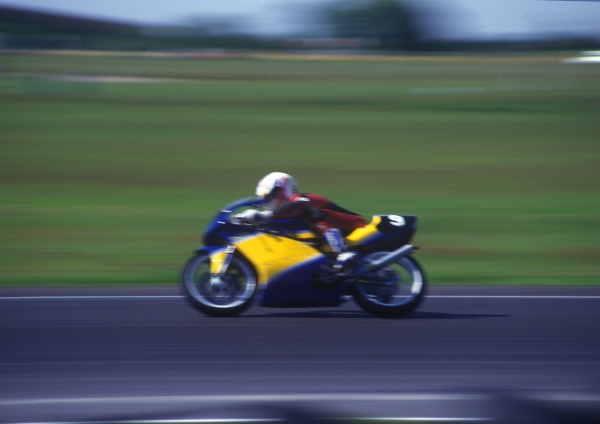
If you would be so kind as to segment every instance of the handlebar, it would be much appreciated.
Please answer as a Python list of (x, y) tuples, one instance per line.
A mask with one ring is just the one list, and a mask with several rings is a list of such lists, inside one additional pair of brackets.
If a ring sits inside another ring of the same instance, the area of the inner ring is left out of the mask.
[(252, 223), (247, 222), (243, 222), (234, 216), (233, 216), (228, 220), (231, 224), (243, 227), (247, 227), (263, 233), (275, 236), (291, 238), (295, 238), (289, 234), (277, 229), (270, 227), (270, 222)]

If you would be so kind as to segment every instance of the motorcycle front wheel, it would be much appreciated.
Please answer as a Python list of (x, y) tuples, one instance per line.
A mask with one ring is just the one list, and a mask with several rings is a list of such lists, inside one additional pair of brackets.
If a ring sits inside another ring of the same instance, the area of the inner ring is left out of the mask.
[[(358, 305), (368, 312), (379, 317), (396, 318), (407, 314), (414, 310), (422, 301), (426, 291), (427, 285), (426, 277), (422, 267), (412, 256), (406, 256), (383, 268), (368, 274), (355, 282), (353, 296)], [(377, 260), (389, 252), (374, 252), (367, 256), (366, 260)]]
[(205, 254), (199, 254), (188, 261), (182, 273), (181, 283), (185, 296), (192, 306), (207, 315), (218, 317), (227, 317), (236, 315), (248, 308), (251, 304), (257, 289), (257, 283), (253, 268), (243, 260), (237, 257), (233, 258), (225, 274), (217, 280), (211, 279), (210, 266), (210, 257)]

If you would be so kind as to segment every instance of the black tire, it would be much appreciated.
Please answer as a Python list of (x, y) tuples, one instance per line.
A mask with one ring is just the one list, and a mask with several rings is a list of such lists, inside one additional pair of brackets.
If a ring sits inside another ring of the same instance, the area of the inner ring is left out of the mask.
[[(398, 318), (411, 312), (422, 302), (427, 289), (427, 280), (423, 268), (413, 257), (407, 256), (396, 261), (362, 280), (355, 282), (353, 296), (358, 305), (366, 311), (378, 317), (391, 318)], [(366, 257), (370, 259), (377, 259), (389, 252), (374, 252)]]
[(244, 260), (237, 257), (233, 258), (217, 291), (211, 283), (210, 266), (210, 257), (203, 253), (191, 258), (184, 267), (181, 278), (181, 287), (187, 299), (193, 307), (207, 315), (217, 317), (229, 317), (239, 314), (251, 305), (257, 290), (257, 280), (253, 268)]

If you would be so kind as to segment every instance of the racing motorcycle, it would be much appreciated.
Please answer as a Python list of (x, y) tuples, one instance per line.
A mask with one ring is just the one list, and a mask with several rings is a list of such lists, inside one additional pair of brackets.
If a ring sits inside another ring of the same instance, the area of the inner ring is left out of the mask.
[(191, 305), (206, 315), (220, 317), (233, 316), (245, 310), (256, 301), (262, 307), (327, 307), (336, 306), (352, 298), (366, 311), (376, 316), (390, 318), (403, 316), (415, 309), (423, 299), (427, 286), (426, 277), (422, 267), (411, 255), (418, 247), (408, 244), (416, 230), (418, 217), (406, 215), (375, 215), (369, 224), (352, 232), (345, 237), (350, 258), (340, 266), (337, 256), (327, 251), (328, 247), (301, 220), (293, 219), (272, 220), (267, 224), (251, 225), (238, 219), (240, 210), (261, 207), (262, 200), (255, 198), (245, 198), (225, 206), (209, 223), (203, 234), (203, 244), (185, 266), (181, 275), (181, 287)]

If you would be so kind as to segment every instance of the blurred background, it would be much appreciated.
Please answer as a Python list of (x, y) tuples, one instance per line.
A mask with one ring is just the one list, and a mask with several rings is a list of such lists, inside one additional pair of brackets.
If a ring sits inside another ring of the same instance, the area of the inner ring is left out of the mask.
[(600, 276), (600, 62), (600, 3), (589, 1), (475, 1), (314, 0), (128, 1), (0, 1), (0, 270), (1, 286), (117, 284), (175, 284), (182, 265), (199, 243), (202, 228), (218, 208), (239, 197), (251, 195), (259, 178), (273, 170), (292, 173), (304, 191), (322, 194), (368, 217), (380, 213), (416, 214), (422, 218), (415, 242), (432, 284), (598, 284)]
[(265, 48), (298, 47), (419, 51), (430, 50), (489, 50), (501, 48), (514, 50), (582, 48), (597, 47), (600, 39), (600, 29), (597, 22), (599, 6), (595, 1), (497, 0), (282, 0), (229, 0), (196, 2), (184, 0), (177, 0), (167, 3), (154, 0), (92, 0), (84, 2), (69, 0), (12, 0), (0, 2), (2, 21), (0, 47), (52, 48), (135, 49), (140, 50), (169, 48), (176, 49), (208, 47), (219, 48)]

